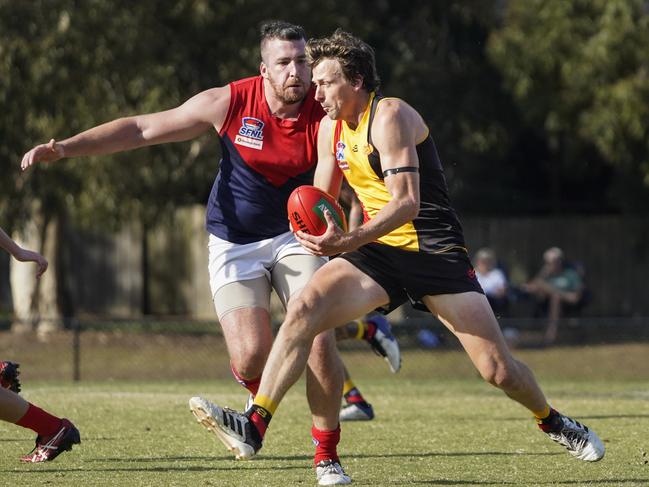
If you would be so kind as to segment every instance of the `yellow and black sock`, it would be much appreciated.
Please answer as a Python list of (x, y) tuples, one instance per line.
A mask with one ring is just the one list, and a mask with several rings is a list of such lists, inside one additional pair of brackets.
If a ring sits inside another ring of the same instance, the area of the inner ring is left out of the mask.
[(365, 333), (366, 329), (365, 321), (361, 319), (359, 319), (354, 321), (357, 327), (356, 332), (354, 338), (358, 340), (363, 340), (364, 338)]
[(358, 388), (356, 387), (351, 379), (345, 381), (343, 389), (343, 394), (345, 401), (349, 404), (360, 403), (364, 403), (366, 402), (363, 396)]
[(359, 319), (354, 322), (357, 324), (357, 329), (355, 339), (360, 340), (370, 341), (374, 336), (376, 332), (377, 326), (370, 320), (363, 319)]
[(263, 439), (272, 417), (278, 406), (271, 398), (264, 396), (257, 395), (254, 400), (254, 402), (248, 414), (249, 419), (253, 424), (260, 435), (260, 439)]
[(544, 410), (533, 413), (535, 417), (537, 424), (541, 430), (547, 433), (556, 431), (561, 428), (560, 414), (555, 410), (546, 404)]

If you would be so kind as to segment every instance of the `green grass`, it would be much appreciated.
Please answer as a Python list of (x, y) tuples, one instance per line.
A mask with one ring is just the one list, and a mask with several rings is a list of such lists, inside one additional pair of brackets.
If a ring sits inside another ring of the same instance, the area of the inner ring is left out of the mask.
[[(379, 486), (418, 485), (458, 486), (475, 485), (500, 486), (649, 486), (649, 394), (647, 390), (649, 346), (643, 345), (521, 352), (517, 354), (534, 368), (554, 406), (595, 428), (609, 449), (603, 461), (594, 464), (577, 461), (539, 432), (525, 410), (477, 378), (461, 352), (406, 353), (403, 370), (397, 377), (384, 373), (388, 368), (367, 352), (346, 352), (345, 359), (366, 397), (373, 403), (378, 418), (370, 423), (344, 424), (339, 454), (355, 485)], [(22, 465), (16, 459), (33, 447), (32, 433), (9, 423), (0, 422), (0, 485), (232, 486), (283, 486), (316, 485), (311, 467), (313, 448), (310, 439), (310, 422), (302, 381), (292, 389), (276, 414), (259, 457), (249, 462), (234, 462), (221, 444), (195, 422), (186, 405), (191, 395), (200, 395), (240, 409), (246, 399), (243, 390), (229, 379), (206, 381), (142, 382), (108, 381), (76, 384), (45, 382), (24, 384), (24, 397), (40, 406), (73, 419), (82, 432), (82, 444), (50, 464)]]

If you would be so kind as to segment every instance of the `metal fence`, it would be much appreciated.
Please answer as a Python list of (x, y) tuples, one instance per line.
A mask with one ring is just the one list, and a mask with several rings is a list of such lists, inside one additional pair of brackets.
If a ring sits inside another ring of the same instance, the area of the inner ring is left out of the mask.
[[(0, 322), (0, 359), (23, 363), (22, 374), (27, 380), (96, 381), (149, 381), (217, 379), (230, 377), (228, 353), (218, 324), (214, 322), (176, 319), (78, 319), (74, 318), (48, 324), (49, 332), (43, 333), (25, 326), (21, 332), (11, 331), (9, 321)], [(625, 342), (649, 341), (649, 318), (572, 318), (561, 321), (558, 341), (552, 346), (563, 346)], [(417, 354), (459, 349), (458, 341), (433, 316), (421, 314), (393, 322), (393, 330), (403, 350), (410, 354), (410, 360), (417, 360)], [(504, 318), (499, 321), (511, 346), (519, 348), (539, 348), (543, 346), (544, 321), (538, 319)], [(370, 351), (366, 343), (356, 340), (338, 342), (344, 358), (359, 367), (368, 362)]]

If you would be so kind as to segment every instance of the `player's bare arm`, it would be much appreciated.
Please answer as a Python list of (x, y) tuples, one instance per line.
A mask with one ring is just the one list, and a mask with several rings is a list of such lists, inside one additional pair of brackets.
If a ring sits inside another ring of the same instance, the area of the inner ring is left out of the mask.
[(197, 137), (211, 128), (219, 130), (226, 117), (230, 99), (230, 87), (226, 86), (204, 91), (194, 96), (178, 107), (165, 111), (122, 118), (97, 126), (61, 141), (51, 139), (48, 143), (37, 145), (24, 155), (21, 164), (22, 171), (38, 162), (53, 162), (65, 157), (104, 155), (162, 143), (184, 141)]
[(343, 178), (342, 172), (338, 166), (333, 151), (332, 140), (333, 126), (334, 122), (328, 116), (324, 116), (319, 127), (317, 146), (318, 154), (318, 161), (314, 177), (314, 185), (330, 194), (337, 200), (339, 196)]
[[(325, 212), (328, 223), (328, 230), (319, 237), (298, 233), (300, 243), (316, 255), (334, 255), (338, 253), (351, 251), (373, 241), (415, 218), (419, 211), (419, 172), (398, 171), (385, 177), (385, 184), (392, 197), (391, 201), (387, 204), (368, 222), (345, 234), (336, 226), (332, 217)], [(411, 107), (401, 100), (395, 99), (387, 99), (381, 102), (377, 110), (372, 128), (374, 146), (379, 151), (383, 172), (404, 167), (418, 168), (419, 164), (416, 148), (416, 143), (427, 135), (427, 128), (418, 113)]]
[(39, 253), (23, 248), (7, 235), (4, 230), (0, 227), (0, 248), (2, 248), (8, 252), (17, 260), (23, 262), (35, 262), (38, 266), (36, 277), (39, 279), (48, 267), (48, 261)]
[[(314, 186), (322, 189), (338, 199), (342, 183), (343, 176), (338, 166), (333, 152), (332, 133), (334, 121), (326, 115), (322, 120), (319, 127), (317, 148), (318, 152), (318, 161), (314, 177)], [(326, 209), (324, 213), (328, 226), (327, 231), (317, 239), (323, 239), (327, 234), (327, 241), (320, 243), (313, 240), (312, 236), (301, 231), (296, 232), (296, 240), (315, 255), (332, 255), (339, 252), (328, 253), (329, 247), (334, 248), (345, 245), (346, 235), (334, 221), (332, 217)]]

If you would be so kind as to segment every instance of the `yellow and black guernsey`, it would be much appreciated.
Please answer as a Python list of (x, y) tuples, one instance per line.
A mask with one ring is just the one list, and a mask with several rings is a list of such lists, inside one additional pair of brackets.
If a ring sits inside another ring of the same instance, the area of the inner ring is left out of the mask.
[[(416, 149), (419, 161), (420, 187), (420, 211), (416, 218), (378, 239), (380, 243), (405, 250), (428, 253), (440, 253), (452, 251), (466, 252), (461, 226), (455, 212), (450, 205), (447, 186), (442, 167), (431, 135), (428, 133), (425, 138), (417, 143)], [(372, 93), (360, 123), (355, 129), (351, 129), (345, 121), (339, 120), (334, 124), (333, 149), (338, 165), (363, 206), (365, 222), (372, 218), (390, 201), (391, 196), (385, 184), (379, 153), (372, 144), (371, 128), (374, 115), (383, 98)]]

